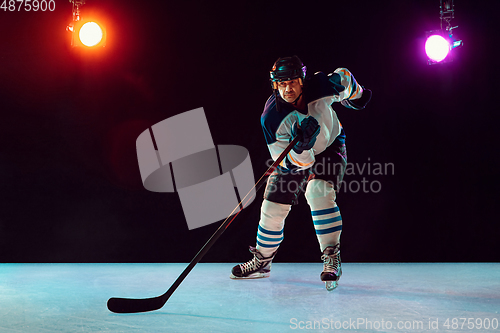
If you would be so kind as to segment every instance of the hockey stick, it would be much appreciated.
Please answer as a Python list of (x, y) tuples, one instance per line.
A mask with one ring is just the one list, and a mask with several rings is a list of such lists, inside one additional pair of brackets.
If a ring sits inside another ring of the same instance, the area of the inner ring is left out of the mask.
[(262, 187), (268, 175), (272, 174), (285, 157), (295, 145), (300, 137), (295, 137), (288, 145), (285, 149), (257, 182), (254, 186), (234, 209), (229, 216), (220, 226), (207, 242), (201, 249), (181, 274), (167, 291), (163, 295), (151, 298), (138, 299), (126, 298), (110, 298), (107, 303), (107, 306), (110, 311), (117, 313), (133, 313), (153, 311), (162, 308), (167, 301), (181, 283), (194, 267), (203, 257), (222, 234), (229, 226), (247, 203), (252, 199), (252, 193), (256, 192)]

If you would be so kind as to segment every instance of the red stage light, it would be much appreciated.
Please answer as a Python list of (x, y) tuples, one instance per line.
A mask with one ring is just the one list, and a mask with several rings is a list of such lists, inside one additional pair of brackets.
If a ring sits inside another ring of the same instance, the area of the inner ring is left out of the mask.
[(81, 20), (73, 24), (75, 25), (68, 29), (73, 32), (72, 41), (72, 46), (76, 47), (93, 48), (98, 48), (106, 46), (106, 30), (103, 25), (91, 20)]

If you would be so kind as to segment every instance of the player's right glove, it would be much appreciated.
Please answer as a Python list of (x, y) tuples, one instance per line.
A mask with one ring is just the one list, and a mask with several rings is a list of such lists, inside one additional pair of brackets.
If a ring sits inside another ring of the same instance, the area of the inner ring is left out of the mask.
[(317, 137), (320, 132), (320, 127), (317, 121), (314, 117), (310, 116), (300, 122), (300, 126), (301, 127), (297, 126), (297, 122), (294, 123), (291, 130), (292, 138), (298, 136), (299, 140), (293, 149), (296, 153), (301, 154), (305, 150), (311, 149), (314, 145)]

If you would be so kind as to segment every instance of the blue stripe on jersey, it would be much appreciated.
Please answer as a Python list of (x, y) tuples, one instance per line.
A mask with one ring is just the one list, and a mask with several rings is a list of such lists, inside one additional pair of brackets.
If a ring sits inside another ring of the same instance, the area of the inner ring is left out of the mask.
[(321, 220), (314, 220), (314, 225), (323, 225), (340, 221), (342, 220), (342, 217), (340, 215), (332, 218)]
[(339, 210), (338, 206), (335, 207), (321, 210), (312, 211), (312, 216), (316, 216), (328, 214), (338, 212)]
[(258, 228), (259, 231), (265, 234), (269, 235), (273, 235), (278, 236), (283, 234), (283, 229), (279, 231), (272, 231), (265, 229), (259, 225)]
[(332, 228), (316, 230), (316, 234), (318, 235), (322, 235), (331, 233), (336, 232), (340, 230), (342, 230), (342, 225), (337, 226), (333, 227)]

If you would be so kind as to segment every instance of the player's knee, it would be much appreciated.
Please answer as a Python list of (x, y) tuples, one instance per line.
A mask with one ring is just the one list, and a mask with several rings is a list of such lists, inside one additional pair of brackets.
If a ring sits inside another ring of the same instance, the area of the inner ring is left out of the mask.
[(289, 212), (291, 208), (291, 205), (277, 203), (264, 199), (262, 203), (261, 210), (262, 213), (271, 218), (274, 217), (281, 217), (285, 216), (286, 217)]
[(333, 184), (327, 181), (318, 179), (312, 179), (308, 184), (306, 188), (305, 196), (308, 203), (317, 198), (323, 198), (325, 197), (331, 200), (335, 201), (336, 195)]

